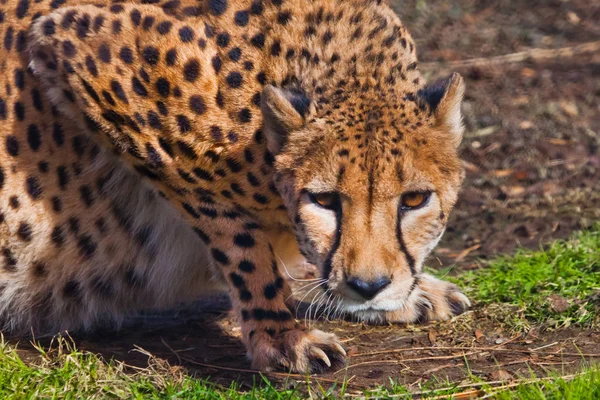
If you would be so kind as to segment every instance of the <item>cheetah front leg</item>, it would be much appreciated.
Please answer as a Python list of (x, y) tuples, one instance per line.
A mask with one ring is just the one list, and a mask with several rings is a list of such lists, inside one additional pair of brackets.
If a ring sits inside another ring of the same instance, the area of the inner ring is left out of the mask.
[[(321, 372), (329, 368), (343, 366), (345, 352), (335, 335), (316, 330), (309, 330), (296, 321), (292, 312), (293, 306), (290, 288), (278, 271), (272, 247), (265, 232), (261, 230), (258, 224), (248, 220), (241, 215), (225, 210), (216, 210), (211, 214), (217, 218), (210, 221), (199, 221), (195, 230), (210, 248), (214, 261), (227, 281), (232, 301), (240, 322), (243, 336), (253, 368), (264, 370), (282, 368), (300, 373), (311, 372)], [(209, 226), (218, 227), (218, 232), (206, 230)]]
[(418, 323), (424, 323), (429, 321), (446, 320), (463, 313), (469, 308), (471, 304), (469, 300), (461, 291), (457, 285), (436, 278), (428, 274), (420, 274), (415, 278), (415, 282), (407, 301), (399, 310), (390, 311), (385, 313), (385, 320), (389, 322)]

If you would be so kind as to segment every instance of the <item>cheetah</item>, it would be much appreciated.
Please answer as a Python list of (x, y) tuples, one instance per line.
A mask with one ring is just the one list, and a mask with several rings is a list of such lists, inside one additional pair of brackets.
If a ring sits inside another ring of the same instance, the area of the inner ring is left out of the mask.
[(463, 132), (460, 107), (465, 86), (458, 73), (429, 85), (419, 73), (414, 40), (384, 0), (134, 0), (123, 2), (100, 0), (6, 0), (0, 6), (0, 117), (3, 127), (0, 150), (0, 316), (4, 332), (51, 334), (63, 330), (89, 330), (100, 324), (120, 324), (126, 316), (140, 309), (164, 308), (219, 291), (228, 291), (253, 368), (264, 370), (280, 368), (298, 372), (322, 372), (344, 364), (345, 352), (336, 336), (306, 326), (295, 318), (292, 293), (278, 266), (278, 255), (286, 251), (272, 246), (281, 235), (291, 234), (300, 257), (318, 268), (323, 289), (338, 310), (370, 323), (412, 323), (447, 319), (469, 308), (469, 301), (457, 286), (421, 272), (424, 260), (441, 238), (464, 176), (457, 151)]

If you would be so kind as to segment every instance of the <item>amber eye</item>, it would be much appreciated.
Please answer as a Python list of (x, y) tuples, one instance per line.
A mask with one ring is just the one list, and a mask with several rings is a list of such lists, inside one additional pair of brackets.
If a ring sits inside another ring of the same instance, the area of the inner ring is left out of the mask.
[(405, 210), (417, 209), (417, 208), (421, 207), (426, 204), (430, 196), (430, 192), (410, 192), (403, 195), (401, 201), (401, 207)]
[(327, 193), (313, 193), (309, 194), (311, 201), (321, 207), (328, 209), (334, 209), (338, 208), (339, 204), (339, 195), (336, 193), (329, 192)]

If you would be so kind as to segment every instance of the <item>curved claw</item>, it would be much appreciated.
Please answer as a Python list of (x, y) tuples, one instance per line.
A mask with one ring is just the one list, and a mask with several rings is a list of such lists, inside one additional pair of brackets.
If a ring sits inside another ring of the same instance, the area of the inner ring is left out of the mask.
[(331, 367), (331, 362), (325, 352), (321, 349), (317, 347), (311, 347), (311, 355), (317, 358), (322, 360), (328, 367)]
[(343, 356), (347, 356), (347, 354), (344, 348), (338, 343), (333, 343), (333, 345), (337, 351), (343, 355)]

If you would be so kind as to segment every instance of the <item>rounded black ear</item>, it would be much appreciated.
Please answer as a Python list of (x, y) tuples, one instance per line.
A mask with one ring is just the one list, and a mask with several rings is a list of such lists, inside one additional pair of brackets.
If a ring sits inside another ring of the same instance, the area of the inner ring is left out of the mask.
[(314, 113), (314, 107), (311, 101), (303, 91), (294, 89), (283, 89), (268, 85), (263, 90), (261, 97), (261, 107), (264, 123), (264, 133), (266, 137), (269, 150), (274, 154), (278, 154), (286, 143), (289, 133), (304, 126), (310, 114)]
[(462, 139), (464, 129), (462, 119), (461, 106), (465, 89), (465, 85), (462, 76), (457, 73), (453, 73), (452, 75), (444, 79), (439, 80), (418, 91), (418, 95), (420, 100), (428, 105), (430, 110), (432, 111), (439, 124), (445, 126), (449, 131), (457, 148)]

